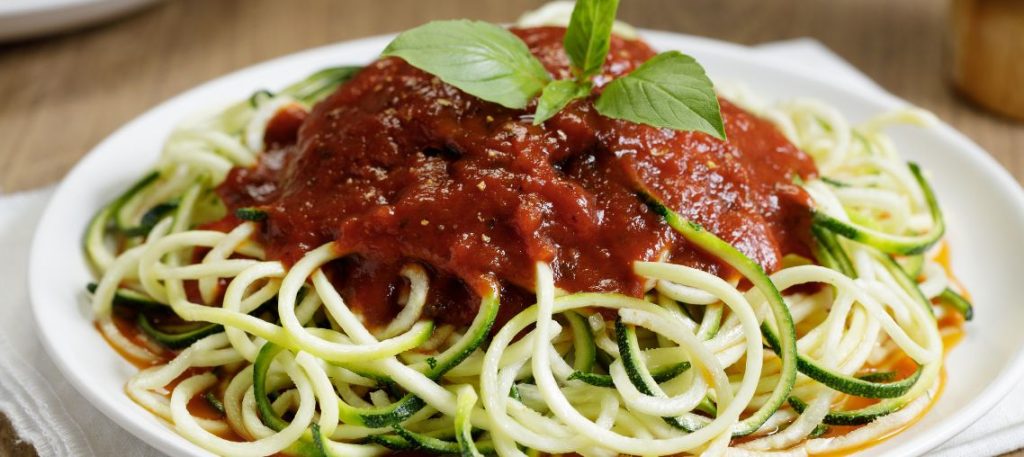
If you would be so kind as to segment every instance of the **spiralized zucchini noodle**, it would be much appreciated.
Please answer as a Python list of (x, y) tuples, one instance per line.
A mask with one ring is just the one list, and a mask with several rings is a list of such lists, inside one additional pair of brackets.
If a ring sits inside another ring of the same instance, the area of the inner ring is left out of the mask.
[[(636, 262), (634, 273), (650, 281), (642, 299), (613, 293), (564, 293), (556, 288), (549, 265), (536, 263), (535, 303), (498, 328), (494, 326), (501, 296), (495, 283), (468, 329), (437, 328), (422, 316), (431, 283), (423, 268), (412, 262), (401, 272), (410, 285), (399, 314), (386, 328), (369, 329), (347, 305), (320, 267), (347, 254), (331, 243), (312, 250), (290, 267), (268, 258), (253, 236), (257, 222), (245, 222), (226, 233), (193, 228), (218, 217), (225, 210), (212, 190), (232, 167), (253, 166), (261, 153), (264, 128), (279, 108), (312, 106), (353, 73), (353, 68), (327, 69), (275, 94), (264, 92), (217, 113), (201, 116), (179, 126), (169, 138), (156, 169), (96, 214), (86, 233), (85, 249), (99, 279), (90, 289), (96, 325), (115, 348), (146, 367), (128, 381), (126, 391), (140, 405), (168, 422), (179, 434), (215, 454), (244, 456), (269, 454), (369, 456), (400, 450), (514, 456), (576, 452), (584, 456), (643, 455), (804, 455), (848, 450), (867, 445), (906, 426), (927, 409), (938, 388), (945, 350), (937, 318), (967, 307), (935, 256), (944, 231), (942, 215), (923, 170), (905, 163), (883, 129), (894, 124), (928, 125), (932, 117), (917, 109), (897, 110), (851, 126), (836, 109), (810, 99), (763, 104), (739, 89), (725, 95), (771, 121), (796, 145), (814, 157), (822, 178), (801, 184), (814, 199), (815, 259), (786, 256), (781, 269), (769, 275), (735, 248), (649, 197), (645, 203), (684, 238), (740, 273), (742, 281), (729, 281), (695, 268), (662, 262)], [(116, 322), (118, 308), (137, 309), (139, 334), (133, 335)], [(170, 329), (146, 317), (151, 309), (170, 311), (187, 324)]]

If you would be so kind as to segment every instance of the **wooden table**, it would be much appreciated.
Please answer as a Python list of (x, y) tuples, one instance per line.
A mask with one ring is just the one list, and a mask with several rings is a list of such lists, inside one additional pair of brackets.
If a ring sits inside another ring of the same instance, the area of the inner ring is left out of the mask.
[[(0, 46), (0, 191), (9, 192), (53, 184), (87, 151), (122, 124), (169, 97), (202, 82), (253, 63), (306, 48), (364, 36), (402, 30), (432, 19), (464, 17), (506, 22), (543, 2), (535, 0), (480, 0), (434, 1), (413, 0), (293, 1), (255, 0), (242, 1), (173, 0), (113, 23), (63, 36)], [(619, 17), (638, 26), (701, 35), (747, 44), (807, 36), (817, 38), (892, 92), (933, 112), (977, 141), (1020, 180), (1024, 177), (1024, 126), (980, 111), (958, 98), (948, 86), (949, 63), (946, 1), (933, 0), (780, 0), (767, 2), (760, 0), (623, 0)], [(0, 421), (0, 455), (34, 456), (31, 446), (17, 443), (5, 418)]]

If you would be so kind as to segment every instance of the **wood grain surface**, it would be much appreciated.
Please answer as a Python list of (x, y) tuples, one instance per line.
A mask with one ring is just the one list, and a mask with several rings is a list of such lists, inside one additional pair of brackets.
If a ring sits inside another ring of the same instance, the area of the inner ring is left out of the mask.
[[(362, 0), (340, 1), (312, 0), (178, 0), (165, 3), (106, 25), (54, 37), (0, 46), (0, 192), (11, 192), (56, 183), (84, 153), (121, 125), (160, 102), (199, 83), (264, 60), (311, 47), (344, 40), (405, 29), (432, 19), (464, 17), (507, 22), (543, 2), (534, 0)], [(941, 0), (622, 0), (619, 17), (638, 26), (700, 35), (746, 44), (809, 36), (819, 40), (895, 94), (932, 111), (976, 141), (1019, 179), (1024, 178), (1024, 126), (973, 107), (955, 94), (948, 81), (950, 73), (948, 3)], [(19, 445), (6, 420), (0, 420), (0, 456), (35, 456), (31, 446)]]
[(1024, 122), (1024, 92), (1017, 90), (1024, 79), (1024, 60), (1019, 58), (1024, 52), (1024, 2), (1016, 0), (954, 0), (951, 8), (953, 79), (961, 93), (982, 106)]

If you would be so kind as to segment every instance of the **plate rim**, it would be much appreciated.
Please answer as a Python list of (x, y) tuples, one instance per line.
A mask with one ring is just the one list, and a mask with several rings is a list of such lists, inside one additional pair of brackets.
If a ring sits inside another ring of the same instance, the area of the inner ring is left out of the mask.
[[(32, 239), (28, 267), (28, 284), (33, 319), (43, 347), (64, 378), (95, 407), (119, 426), (158, 451), (204, 456), (212, 454), (178, 435), (170, 424), (157, 418), (164, 428), (163, 433), (154, 433), (137, 421), (137, 417), (101, 395), (71, 369), (44, 322), (41, 288), (45, 288), (46, 266), (42, 255), (46, 232), (42, 229), (56, 218), (56, 197), (71, 191), (70, 183), (87, 168), (85, 164), (97, 159), (108, 144), (160, 113), (187, 101), (193, 94), (229, 80), (243, 78), (246, 73), (258, 73), (266, 69), (341, 49), (371, 45), (379, 42), (382, 46), (396, 34), (381, 34), (368, 37), (332, 43), (269, 59), (208, 80), (176, 94), (143, 112), (118, 128), (89, 150), (61, 180), (47, 204)], [(708, 52), (743, 61), (754, 62), (788, 78), (810, 80), (834, 90), (886, 107), (913, 106), (904, 100), (880, 88), (876, 92), (853, 88), (829, 80), (818, 73), (804, 73), (756, 53), (756, 48), (709, 38), (667, 31), (638, 29), (640, 36), (658, 48), (679, 48), (681, 44), (699, 47)], [(1014, 355), (999, 369), (997, 378), (990, 383), (953, 418), (944, 420), (928, 432), (887, 451), (895, 455), (919, 455), (945, 442), (974, 423), (1008, 393), (1016, 382), (1024, 377), (1024, 347), (1018, 347)], [(958, 154), (968, 154), (971, 161), (979, 164), (987, 176), (995, 178), (995, 185), (1024, 213), (1024, 190), (1012, 175), (989, 154), (968, 137), (942, 120), (931, 128), (945, 141), (951, 141)], [(144, 414), (156, 416), (143, 409)]]

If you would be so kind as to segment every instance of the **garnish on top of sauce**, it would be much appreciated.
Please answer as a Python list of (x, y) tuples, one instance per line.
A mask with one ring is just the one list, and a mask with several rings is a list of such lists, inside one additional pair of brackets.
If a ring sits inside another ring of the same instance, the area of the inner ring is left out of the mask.
[[(886, 137), (860, 138), (864, 144), (808, 155), (789, 139), (820, 143), (845, 125), (837, 122), (786, 137), (772, 122), (717, 96), (698, 62), (678, 52), (657, 53), (642, 41), (611, 32), (618, 0), (580, 0), (568, 25), (503, 28), (477, 21), (435, 22), (401, 35), (367, 67), (327, 69), (284, 89), (280, 97), (262, 91), (204, 122), (190, 122), (166, 147), (195, 154), (165, 154), (165, 163), (99, 212), (88, 227), (86, 252), (102, 277), (92, 290), (97, 327), (122, 353), (148, 367), (125, 386), (132, 398), (169, 421), (189, 440), (221, 455), (271, 455), (277, 452), (379, 455), (382, 448), (480, 456), (496, 444), (548, 453), (604, 452), (619, 455), (674, 455), (734, 445), (754, 450), (822, 454), (872, 444), (914, 421), (941, 387), (943, 333), (963, 323), (959, 315), (934, 317), (933, 304), (945, 303), (970, 318), (972, 306), (950, 288), (929, 301), (918, 285), (936, 273), (920, 253), (939, 240), (945, 226), (933, 192), (916, 165), (910, 164), (933, 223), (926, 232), (901, 226), (891, 234), (875, 226), (895, 214), (887, 204), (868, 212), (861, 201), (843, 202), (829, 185), (885, 191), (883, 181), (858, 179), (901, 163), (898, 156), (871, 153)], [(195, 156), (211, 155), (227, 141), (238, 141), (239, 156), (223, 174)], [(249, 424), (233, 420), (240, 411), (277, 433), (255, 437)], [(905, 183), (896, 179), (887, 194), (912, 202)], [(540, 416), (546, 421), (543, 440), (525, 433)], [(810, 110), (782, 117), (788, 126), (817, 113)], [(478, 399), (491, 421), (474, 423)], [(799, 420), (768, 421), (782, 411), (800, 415)], [(866, 224), (848, 223), (843, 215), (868, 214)], [(840, 205), (814, 205), (819, 193)], [(223, 205), (203, 205), (212, 190)], [(168, 406), (154, 396), (172, 390)], [(572, 339), (558, 338), (566, 322)]]
[[(536, 261), (551, 263), (558, 287), (568, 291), (613, 291), (633, 296), (642, 296), (644, 280), (633, 273), (633, 262), (667, 260), (726, 275), (711, 256), (681, 240), (635, 196), (640, 182), (673, 208), (735, 246), (767, 270), (774, 271), (785, 253), (809, 254), (806, 240), (810, 198), (790, 181), (794, 175), (808, 180), (817, 175), (812, 159), (793, 145), (770, 123), (723, 99), (719, 103), (729, 141), (698, 132), (684, 132), (609, 118), (597, 112), (592, 97), (573, 102), (540, 126), (525, 120), (531, 110), (511, 109), (477, 98), (395, 57), (372, 62), (297, 123), (284, 111), (270, 121), (268, 131), (276, 134), (255, 168), (235, 167), (217, 190), (232, 215), (239, 208), (262, 210), (258, 239), (270, 258), (293, 263), (313, 248), (332, 241), (351, 254), (325, 270), (346, 301), (371, 325), (386, 325), (399, 310), (396, 295), (402, 284), (398, 271), (411, 260), (429, 266), (432, 280), (426, 315), (448, 324), (467, 325), (476, 315), (479, 297), (465, 287), (481, 276), (492, 276), (505, 286), (501, 309), (509, 317), (533, 301), (529, 293)], [(563, 48), (567, 30), (558, 26), (509, 30), (544, 67), (546, 73), (570, 80), (574, 72)], [(594, 81), (621, 81), (658, 55), (646, 43), (615, 35)]]
[(471, 95), (512, 109), (524, 109), (540, 93), (534, 117), (535, 125), (544, 122), (574, 100), (588, 97), (599, 82), (607, 83), (595, 101), (595, 107), (602, 116), (676, 130), (702, 132), (725, 140), (725, 131), (718, 101), (712, 83), (696, 59), (676, 51), (664, 52), (655, 56), (627, 75), (611, 81), (596, 81), (607, 56), (618, 0), (580, 0), (575, 7), (563, 41), (564, 48), (571, 65), (571, 79), (553, 80), (542, 64), (516, 35), (499, 26), (484, 22), (463, 20), (435, 21), (402, 33), (389, 44), (382, 55), (397, 57), (418, 68)]

